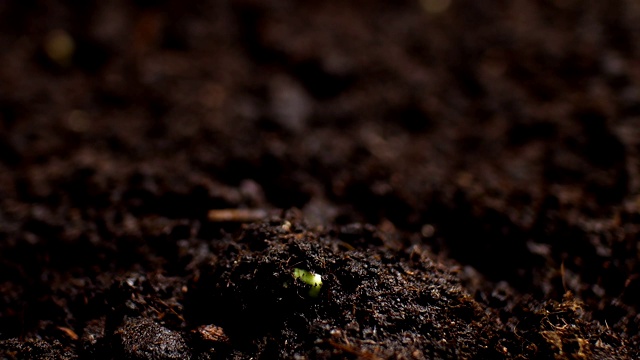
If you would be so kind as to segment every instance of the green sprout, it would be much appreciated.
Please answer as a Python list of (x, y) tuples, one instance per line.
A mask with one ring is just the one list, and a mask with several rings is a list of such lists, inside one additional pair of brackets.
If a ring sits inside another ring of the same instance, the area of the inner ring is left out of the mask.
[(308, 293), (310, 297), (314, 298), (318, 296), (322, 285), (322, 279), (321, 275), (314, 273), (310, 271), (298, 268), (294, 268), (293, 274), (295, 279), (299, 279), (311, 287)]

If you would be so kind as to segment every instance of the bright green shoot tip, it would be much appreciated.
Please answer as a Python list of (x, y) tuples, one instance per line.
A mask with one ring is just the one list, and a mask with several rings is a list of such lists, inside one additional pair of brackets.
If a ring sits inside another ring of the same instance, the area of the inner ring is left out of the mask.
[(314, 298), (318, 296), (322, 285), (322, 279), (321, 275), (305, 270), (297, 268), (294, 268), (294, 278), (299, 279), (311, 287), (309, 291), (309, 296)]

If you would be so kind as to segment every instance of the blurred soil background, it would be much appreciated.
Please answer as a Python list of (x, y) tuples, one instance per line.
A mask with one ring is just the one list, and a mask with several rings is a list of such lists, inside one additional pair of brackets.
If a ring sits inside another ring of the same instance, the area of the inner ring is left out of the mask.
[[(505, 0), (337, 1), (250, 0), (156, 1), (7, 0), (0, 2), (0, 359), (123, 359), (310, 358), (638, 359), (640, 352), (640, 5), (636, 0)], [(323, 286), (317, 298), (310, 297), (304, 283), (292, 276), (295, 267), (323, 275)]]

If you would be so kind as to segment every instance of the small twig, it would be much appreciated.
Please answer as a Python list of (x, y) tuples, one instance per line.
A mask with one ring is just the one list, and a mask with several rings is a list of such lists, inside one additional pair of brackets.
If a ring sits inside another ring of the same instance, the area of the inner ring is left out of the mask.
[(263, 209), (213, 209), (208, 212), (208, 219), (213, 222), (251, 222), (266, 219), (270, 214), (267, 210)]

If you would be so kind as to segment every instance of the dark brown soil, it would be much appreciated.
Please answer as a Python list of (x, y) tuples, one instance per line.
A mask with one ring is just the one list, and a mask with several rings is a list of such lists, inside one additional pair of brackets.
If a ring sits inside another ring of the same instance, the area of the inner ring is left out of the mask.
[[(286, 0), (154, 1), (9, 0), (0, 2), (0, 356), (5, 359), (379, 359), (638, 359), (640, 352), (640, 7), (635, 0), (546, 0), (294, 1)], [(322, 275), (322, 287), (315, 298), (293, 269), (307, 270)]]

